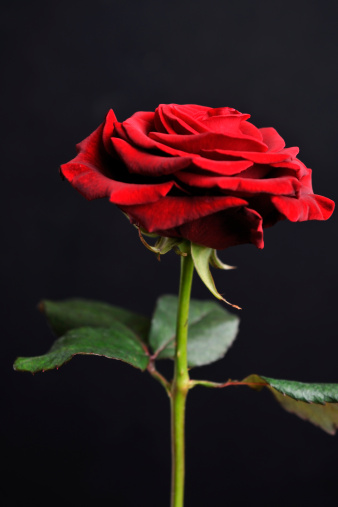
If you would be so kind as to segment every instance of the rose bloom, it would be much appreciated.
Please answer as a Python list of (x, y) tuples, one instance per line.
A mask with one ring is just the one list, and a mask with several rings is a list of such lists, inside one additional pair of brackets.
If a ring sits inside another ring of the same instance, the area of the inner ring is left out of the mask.
[(230, 246), (245, 243), (251, 243), (263, 249), (263, 228), (268, 227), (285, 218), (293, 222), (309, 220), (327, 220), (335, 209), (333, 201), (313, 193), (310, 170), (297, 157), (299, 149), (295, 147), (286, 148), (283, 140), (274, 128), (258, 128), (248, 121), (250, 116), (228, 107), (214, 108), (195, 105), (158, 105), (155, 112), (137, 112), (122, 123), (118, 122), (113, 111), (109, 111), (104, 122), (88, 137), (77, 146), (78, 154), (72, 161), (61, 166), (61, 174), (87, 199), (107, 197), (129, 217), (131, 222), (148, 232), (164, 236), (181, 238), (216, 249), (223, 249)]

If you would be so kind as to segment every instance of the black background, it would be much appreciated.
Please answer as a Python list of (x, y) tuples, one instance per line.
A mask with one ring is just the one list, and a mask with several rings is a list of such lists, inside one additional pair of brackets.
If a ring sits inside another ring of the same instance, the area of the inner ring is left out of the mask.
[[(229, 106), (251, 114), (256, 126), (274, 126), (290, 146), (301, 146), (300, 159), (314, 170), (314, 191), (337, 200), (337, 3), (332, 1), (175, 1), (61, 1), (55, 2), (3, 2), (0, 24), (3, 36), (2, 121), (2, 284), (2, 411), (1, 434), (5, 505), (102, 505), (163, 507), (169, 504), (170, 472), (169, 404), (161, 387), (150, 378), (127, 365), (97, 357), (77, 357), (58, 371), (34, 375), (14, 373), (11, 365), (17, 355), (37, 355), (46, 351), (54, 340), (36, 306), (41, 298), (58, 299), (77, 296), (112, 302), (149, 316), (159, 294), (178, 292), (179, 258), (171, 252), (159, 262), (140, 244), (136, 232), (114, 206), (103, 200), (88, 202), (58, 177), (58, 165), (74, 157), (74, 145), (96, 128), (111, 107), (121, 122), (137, 110), (153, 110), (160, 103), (194, 103), (216, 107)], [(282, 223), (266, 231), (263, 252), (248, 244), (221, 252), (222, 259), (239, 267), (235, 272), (215, 272), (217, 287), (232, 301), (243, 307), (240, 337), (225, 359), (195, 371), (192, 375), (221, 381), (254, 373), (305, 381), (338, 382), (337, 293), (337, 214), (327, 222)], [(328, 506), (336, 504), (338, 439), (282, 411), (268, 393), (257, 394), (246, 388), (232, 388), (222, 391), (197, 389), (189, 395), (187, 415), (187, 507), (247, 506)], [(193, 296), (208, 299), (212, 297), (196, 277)]]

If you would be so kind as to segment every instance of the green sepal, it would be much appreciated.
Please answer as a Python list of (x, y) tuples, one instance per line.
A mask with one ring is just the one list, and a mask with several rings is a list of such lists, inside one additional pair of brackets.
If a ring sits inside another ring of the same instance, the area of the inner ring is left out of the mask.
[[(212, 363), (222, 358), (230, 347), (235, 339), (238, 332), (239, 322), (239, 318), (235, 315), (229, 312), (217, 303), (212, 301), (199, 301), (191, 299), (190, 303), (188, 337), (188, 367), (200, 366)], [(165, 295), (158, 299), (153, 316), (149, 336), (149, 343), (156, 357), (173, 359), (175, 354), (176, 320), (178, 301), (178, 297), (170, 295)]]
[(150, 245), (144, 238), (144, 233), (142, 229), (138, 227), (139, 235), (141, 241), (144, 246), (149, 250), (154, 253), (158, 255), (158, 259), (162, 255), (167, 253), (173, 249), (178, 253), (180, 253), (178, 247), (182, 242), (184, 240), (177, 238), (163, 237), (159, 237), (154, 245)]
[(224, 264), (218, 256), (217, 254), (217, 250), (212, 250), (210, 257), (210, 264), (213, 268), (220, 269), (236, 269), (236, 266), (229, 266), (229, 264)]
[[(215, 283), (211, 274), (209, 266), (210, 263), (216, 263), (218, 268), (220, 268), (221, 263), (215, 254), (215, 250), (204, 246), (191, 243), (191, 254), (193, 259), (194, 265), (198, 274), (202, 281), (210, 291), (217, 299), (221, 300), (230, 305), (238, 309), (242, 309), (238, 306), (233, 304), (228, 301), (218, 292), (216, 288)], [(224, 267), (220, 269), (228, 269)]]
[(14, 369), (18, 371), (24, 371), (34, 373), (58, 368), (67, 362), (75, 355), (96, 355), (123, 361), (143, 371), (147, 368), (149, 361), (149, 356), (146, 349), (133, 331), (122, 324), (116, 321), (112, 328), (84, 327), (70, 330), (62, 337), (56, 340), (50, 350), (45, 355), (33, 357), (21, 357), (17, 358), (14, 364)]
[(316, 383), (316, 384), (274, 379), (267, 377), (253, 374), (241, 381), (253, 389), (260, 390), (264, 387), (267, 387), (284, 409), (319, 427), (328, 433), (334, 435), (338, 427), (338, 384), (334, 384)]
[(146, 342), (149, 331), (150, 323), (150, 319), (141, 315), (137, 314), (116, 306), (101, 302), (82, 299), (67, 299), (69, 300), (55, 301), (45, 300), (39, 303), (39, 310), (44, 313), (52, 330), (57, 336), (61, 336), (71, 329), (76, 329), (82, 327), (99, 327), (106, 328), (113, 327), (118, 322), (123, 324), (129, 328), (145, 342)]
[(177, 239), (178, 238), (160, 237), (156, 243), (154, 248), (156, 249), (158, 254), (161, 255), (166, 253), (173, 249), (175, 249), (179, 246), (182, 241)]

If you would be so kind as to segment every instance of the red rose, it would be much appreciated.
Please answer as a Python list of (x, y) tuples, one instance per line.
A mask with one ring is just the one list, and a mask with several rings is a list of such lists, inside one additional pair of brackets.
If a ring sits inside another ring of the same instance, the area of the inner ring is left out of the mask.
[(297, 157), (298, 147), (286, 148), (283, 140), (273, 128), (258, 128), (246, 120), (251, 116), (230, 108), (212, 108), (194, 105), (160, 105), (154, 112), (138, 112), (122, 123), (118, 122), (112, 110), (108, 112), (105, 122), (87, 138), (78, 145), (78, 155), (70, 162), (61, 166), (62, 175), (83, 195), (88, 199), (107, 197), (129, 216), (131, 222), (150, 232), (163, 236), (184, 238), (196, 243), (217, 249), (243, 243), (252, 243), (263, 249), (263, 228), (286, 218), (291, 221), (324, 220), (330, 218), (335, 205), (330, 199), (313, 194), (310, 171)]

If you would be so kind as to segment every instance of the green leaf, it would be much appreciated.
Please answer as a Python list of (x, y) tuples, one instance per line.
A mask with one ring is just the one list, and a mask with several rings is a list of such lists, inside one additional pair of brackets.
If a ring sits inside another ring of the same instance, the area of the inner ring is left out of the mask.
[[(190, 304), (188, 338), (188, 363), (189, 367), (199, 366), (211, 363), (223, 357), (233, 342), (238, 332), (239, 318), (226, 310), (216, 302), (191, 300)], [(149, 343), (155, 353), (160, 358), (168, 358), (173, 359), (175, 351), (176, 318), (178, 303), (178, 299), (176, 296), (166, 295), (158, 299), (152, 320), (149, 337)]]
[(225, 299), (223, 297), (217, 290), (212, 276), (210, 270), (209, 266), (210, 262), (218, 263), (213, 253), (214, 249), (192, 243), (191, 244), (191, 253), (194, 263), (197, 272), (203, 282), (210, 291), (217, 299), (221, 300), (234, 307), (238, 309), (242, 309), (238, 306), (232, 304)]
[(266, 386), (273, 394), (282, 407), (289, 412), (293, 413), (301, 418), (310, 422), (319, 427), (328, 433), (334, 435), (338, 426), (338, 384), (314, 384), (283, 380), (278, 380), (266, 377), (255, 375), (251, 375), (242, 381), (248, 383), (253, 389), (260, 390)]
[(122, 323), (133, 331), (144, 341), (146, 341), (150, 325), (150, 320), (144, 316), (136, 314), (125, 309), (100, 302), (81, 299), (70, 299), (62, 301), (53, 301), (45, 300), (40, 303), (39, 308), (45, 314), (53, 332), (58, 336), (61, 336), (71, 329), (76, 329), (80, 327), (99, 327), (106, 328), (114, 326), (118, 322)]
[(44, 355), (35, 357), (19, 357), (14, 364), (14, 369), (20, 371), (28, 371), (33, 373), (58, 368), (70, 360), (73, 356), (78, 354), (87, 355), (97, 355), (124, 361), (141, 370), (145, 370), (148, 366), (149, 358), (142, 344), (134, 333), (121, 323), (115, 322), (114, 327), (108, 328), (102, 328), (84, 327), (68, 331), (64, 336), (56, 340), (49, 352)]

